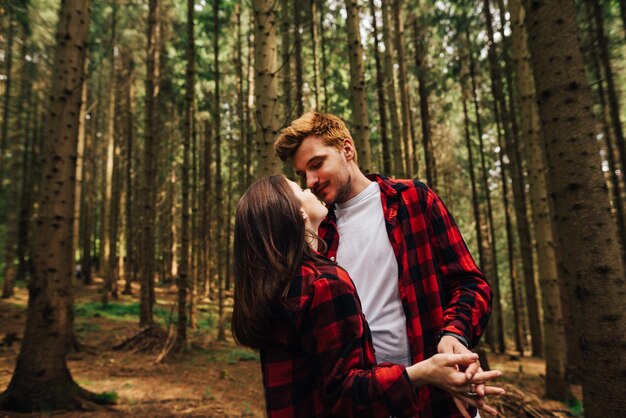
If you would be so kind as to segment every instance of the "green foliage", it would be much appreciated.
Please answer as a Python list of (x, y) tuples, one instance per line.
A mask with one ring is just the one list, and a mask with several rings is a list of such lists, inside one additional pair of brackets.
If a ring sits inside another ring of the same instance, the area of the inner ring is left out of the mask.
[(240, 361), (258, 361), (259, 357), (258, 353), (252, 351), (241, 349), (234, 349), (228, 354), (227, 364), (235, 364)]
[(571, 414), (575, 417), (580, 418), (584, 417), (584, 409), (582, 401), (575, 397), (568, 403), (568, 404)]
[(115, 392), (103, 392), (105, 393), (96, 394), (95, 397), (96, 402), (104, 404), (116, 404), (119, 399), (119, 395)]
[[(138, 302), (128, 303), (110, 303), (105, 306), (98, 302), (89, 302), (91, 303), (78, 304), (75, 309), (76, 317), (83, 317), (87, 318), (100, 317), (116, 320), (131, 321), (135, 321), (139, 318), (140, 306)], [(169, 317), (169, 311), (161, 307), (154, 307), (154, 315), (157, 320), (166, 321)]]

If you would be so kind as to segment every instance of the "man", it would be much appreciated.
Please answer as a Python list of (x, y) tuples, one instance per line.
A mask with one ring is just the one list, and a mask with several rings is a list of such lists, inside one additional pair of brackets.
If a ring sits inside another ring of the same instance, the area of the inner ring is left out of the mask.
[[(437, 195), (421, 182), (410, 180), (393, 180), (380, 175), (365, 176), (358, 167), (354, 142), (344, 122), (330, 114), (306, 113), (282, 131), (275, 143), (275, 149), (281, 160), (292, 159), (294, 169), (316, 196), (327, 204), (329, 213), (317, 232), (327, 244), (328, 256), (346, 269), (354, 280), (372, 335), (378, 363), (388, 361), (406, 365), (414, 364), (437, 353), (466, 353), (477, 344), (487, 324), (491, 309), (492, 291), (472, 258), (453, 219)], [(435, 418), (469, 416), (464, 406), (464, 399), (453, 398), (446, 392), (430, 385), (418, 390), (421, 418)], [(472, 385), (467, 392), (478, 392), (483, 411), (491, 413), (496, 411), (483, 403), (484, 385)], [(467, 376), (471, 377), (480, 367), (476, 365), (468, 367)]]

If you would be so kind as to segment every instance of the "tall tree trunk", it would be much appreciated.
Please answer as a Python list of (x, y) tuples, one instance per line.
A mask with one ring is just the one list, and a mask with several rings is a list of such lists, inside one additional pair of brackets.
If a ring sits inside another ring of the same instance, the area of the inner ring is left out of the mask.
[(247, 42), (248, 48), (246, 72), (247, 76), (246, 91), (246, 103), (244, 109), (246, 133), (245, 156), (246, 154), (246, 187), (251, 183), (258, 170), (253, 161), (253, 156), (258, 154), (255, 150), (255, 138), (258, 134), (253, 130), (253, 111), (255, 104), (255, 90), (256, 80), (254, 68), (255, 50), (255, 46), (256, 42), (253, 38), (255, 30), (255, 18), (254, 13), (250, 12), (249, 21), (249, 29), (247, 32)]
[[(618, 168), (615, 159), (614, 139), (610, 127), (610, 112), (607, 101), (598, 50), (592, 40), (588, 50), (591, 56), (591, 65), (592, 73), (596, 81), (597, 89), (601, 111), (601, 119), (603, 122), (603, 133), (607, 149), (607, 157), (609, 165), (608, 170), (610, 174), (613, 207), (615, 211), (616, 218), (622, 253), (622, 262), (626, 264), (626, 223), (624, 219), (624, 212), (622, 195), (621, 191), (623, 182), (621, 180), (622, 176), (618, 177), (617, 172)], [(589, 23), (590, 38), (594, 39), (593, 13), (590, 2), (585, 2), (587, 15)]]
[(246, 149), (247, 128), (245, 116), (246, 98), (244, 91), (243, 62), (242, 43), (241, 7), (240, 3), (235, 3), (235, 16), (237, 32), (235, 51), (236, 82), (238, 99), (237, 100), (237, 121), (239, 129), (239, 139), (237, 147), (237, 152), (239, 169), (238, 174), (238, 180), (239, 196), (243, 194), (246, 188), (246, 174), (247, 168)]
[[(214, 104), (215, 113), (214, 118), (215, 146), (216, 146), (215, 154), (216, 172), (215, 178), (217, 222), (217, 252), (218, 292), (218, 307), (219, 311), (218, 322), (218, 341), (225, 341), (224, 289), (225, 279), (224, 273), (225, 257), (225, 241), (229, 238), (224, 236), (223, 232), (224, 216), (224, 207), (223, 200), (224, 193), (221, 173), (222, 169), (221, 138), (220, 93), (221, 82), (219, 64), (219, 21), (218, 17), (220, 0), (213, 0), (213, 34), (214, 74), (215, 81)], [(273, 54), (275, 54), (276, 47), (275, 42), (275, 31), (274, 36)], [(275, 29), (273, 21), (270, 27)], [(271, 74), (275, 74), (274, 70)]]
[(402, 7), (402, 0), (393, 0), (392, 9), (392, 15), (394, 23), (394, 46), (397, 54), (398, 74), (398, 87), (401, 105), (402, 125), (402, 136), (404, 145), (406, 164), (406, 175), (411, 178), (416, 177), (419, 170), (417, 160), (417, 155), (413, 145), (413, 140), (411, 134), (411, 116), (408, 90), (409, 90), (407, 75), (405, 55), (404, 32), (404, 24), (401, 17)]
[(279, 165), (273, 149), (273, 143), (279, 129), (277, 90), (276, 23), (274, 9), (274, 1), (268, 0), (253, 0), (255, 23), (254, 50), (255, 86), (254, 90), (255, 104), (255, 117), (257, 129), (257, 137), (256, 158), (259, 176), (279, 172)]
[[(540, 117), (543, 129), (549, 172), (549, 192), (554, 198), (555, 218), (562, 247), (562, 262), (577, 324), (579, 347), (582, 354), (582, 378), (585, 412), (587, 418), (619, 416), (626, 407), (626, 401), (621, 393), (626, 380), (626, 350), (626, 319), (621, 312), (626, 289), (615, 225), (608, 210), (609, 202), (594, 134), (594, 124), (589, 87), (585, 76), (583, 59), (577, 35), (575, 3), (570, 0), (561, 0), (547, 3), (526, 2), (529, 44), (539, 100)], [(611, 336), (607, 341), (607, 329)]]
[(0, 397), (0, 409), (27, 412), (45, 409), (78, 409), (84, 407), (82, 399), (97, 400), (94, 395), (79, 387), (72, 378), (66, 363), (66, 349), (73, 321), (73, 294), (72, 283), (73, 269), (72, 244), (74, 200), (74, 182), (81, 95), (89, 16), (87, 0), (66, 0), (61, 3), (56, 37), (57, 42), (48, 107), (50, 114), (47, 120), (47, 135), (45, 144), (42, 191), (33, 257), (34, 269), (29, 288), (29, 301), (24, 336), (14, 373), (7, 389)]
[(320, 24), (322, 29), (320, 32), (321, 43), (320, 45), (321, 49), (322, 65), (321, 71), (322, 87), (324, 95), (324, 108), (321, 110), (324, 112), (329, 112), (329, 107), (328, 102), (329, 96), (327, 87), (328, 75), (327, 51), (326, 46), (326, 32), (324, 29), (324, 20), (325, 14), (324, 1), (318, 2), (319, 8)]
[[(603, 11), (600, 3), (586, 0), (585, 5), (590, 27), (591, 46), (589, 50), (593, 56), (592, 65), (597, 75), (600, 103), (604, 116), (604, 110), (608, 108), (610, 122), (617, 145), (622, 172), (626, 163), (626, 153), (623, 130), (619, 113), (620, 107), (619, 100), (615, 88), (608, 49), (608, 41), (605, 35)], [(621, 247), (622, 263), (626, 266), (626, 228), (624, 218), (623, 201), (621, 191), (625, 186), (623, 173), (618, 179), (616, 173), (612, 140), (607, 129), (606, 141), (608, 150), (609, 166), (612, 177), (613, 189), (613, 204), (615, 208), (619, 239)], [(605, 91), (603, 87), (603, 80), (606, 80), (607, 86)], [(604, 71), (604, 78), (600, 69), (600, 64)]]
[(481, 173), (481, 183), (485, 196), (487, 216), (489, 243), (489, 260), (490, 272), (489, 276), (493, 278), (491, 283), (494, 295), (493, 300), (493, 329), (495, 329), (497, 349), (499, 353), (504, 353), (506, 350), (504, 335), (504, 326), (502, 316), (502, 308), (498, 272), (497, 244), (490, 193), (487, 176), (488, 172), (485, 159), (484, 150), (483, 130), (481, 121), (479, 99), (476, 78), (476, 65), (473, 53), (468, 24), (468, 20), (466, 16), (463, 17), (463, 30), (468, 51), (472, 98), (476, 123), (476, 132), (479, 142)]
[(382, 0), (381, 6), (383, 25), (384, 61), (385, 74), (388, 78), (385, 82), (387, 89), (387, 100), (388, 102), (391, 126), (393, 163), (393, 170), (392, 175), (407, 177), (409, 175), (406, 169), (405, 150), (400, 125), (400, 121), (397, 106), (396, 84), (392, 53), (393, 49), (392, 40), (392, 28), (389, 17), (389, 13), (388, 0)]
[(565, 378), (566, 344), (558, 279), (557, 262), (547, 193), (545, 158), (541, 143), (542, 139), (533, 81), (530, 66), (524, 22), (524, 12), (520, 0), (509, 0), (509, 10), (511, 18), (512, 44), (511, 52), (517, 75), (516, 82), (519, 102), (521, 130), (526, 156), (529, 184), (529, 193), (536, 244), (535, 244), (540, 287), (542, 292), (544, 326), (545, 330), (544, 348), (546, 363), (546, 397), (566, 401), (571, 395)]
[[(525, 188), (518, 148), (518, 129), (513, 106), (509, 109), (507, 105), (503, 87), (501, 71), (495, 47), (494, 34), (489, 0), (483, 0), (483, 6), (489, 43), (488, 55), (492, 80), (492, 93), (499, 107), (504, 133), (504, 137), (507, 156), (510, 162), (510, 173), (512, 181), (513, 201), (516, 217), (516, 224), (522, 259), (522, 266), (526, 295), (526, 303), (531, 335), (532, 355), (539, 358), (542, 354), (543, 344), (539, 317), (538, 298), (534, 276), (530, 230), (527, 213)], [(512, 95), (512, 80), (507, 48), (505, 46), (504, 56), (506, 75), (509, 88), (509, 94)]]
[[(188, 310), (189, 325), (193, 330), (197, 329), (196, 301), (198, 300), (197, 294), (199, 272), (200, 252), (200, 240), (205, 238), (201, 235), (198, 227), (199, 209), (199, 178), (198, 173), (199, 169), (198, 152), (198, 137), (196, 121), (195, 102), (194, 96), (194, 105), (192, 108), (193, 112), (191, 120), (191, 162), (192, 166), (191, 183), (191, 232), (190, 237), (191, 243), (190, 256), (191, 254), (190, 269), (188, 284), (189, 285)], [(194, 58), (195, 56), (195, 46), (194, 48)]]
[(140, 311), (140, 325), (150, 327), (154, 326), (153, 305), (155, 263), (156, 178), (156, 157), (155, 153), (157, 145), (156, 140), (157, 130), (155, 117), (157, 112), (160, 52), (159, 39), (159, 24), (160, 20), (159, 7), (159, 0), (149, 0), (149, 8), (147, 38), (146, 79), (145, 130), (143, 186), (142, 195), (143, 201), (142, 213), (143, 217), (142, 234), (142, 265), (140, 274), (141, 278)]
[(611, 116), (612, 127), (616, 138), (622, 167), (622, 171), (626, 165), (626, 150), (625, 139), (620, 117), (620, 105), (610, 60), (609, 43), (605, 34), (602, 2), (596, 1), (585, 0), (585, 3), (590, 3), (593, 7), (593, 21), (596, 31), (596, 38), (600, 57), (607, 85), (607, 91), (609, 108)]
[(208, 117), (204, 122), (204, 141), (203, 148), (204, 152), (203, 161), (203, 194), (202, 198), (203, 206), (202, 222), (203, 224), (202, 229), (204, 236), (209, 238), (204, 240), (203, 256), (204, 260), (205, 272), (203, 286), (205, 297), (210, 297), (210, 292), (212, 280), (212, 267), (211, 263), (212, 249), (214, 240), (213, 233), (211, 226), (213, 207), (212, 195), (213, 185), (211, 170), (213, 164), (212, 149), (211, 126)]
[(101, 300), (103, 305), (107, 305), (109, 295), (117, 299), (116, 272), (115, 266), (116, 240), (116, 232), (113, 224), (117, 219), (115, 208), (114, 185), (116, 176), (117, 164), (116, 153), (117, 145), (116, 102), (117, 98), (116, 91), (116, 58), (115, 54), (116, 46), (116, 34), (118, 5), (112, 4), (112, 11), (110, 49), (111, 53), (109, 65), (109, 89), (106, 138), (106, 149), (105, 195), (103, 201), (103, 227), (101, 259), (104, 275), (104, 282)]
[(82, 279), (85, 284), (92, 284), (92, 236), (94, 228), (94, 206), (93, 202), (94, 198), (94, 154), (95, 150), (94, 137), (96, 129), (94, 120), (91, 116), (86, 127), (85, 140), (85, 145), (83, 159), (84, 172), (82, 188), (84, 192), (81, 195), (83, 201), (81, 205), (81, 226), (80, 230), (81, 262), (81, 273)]
[(503, 201), (507, 242), (511, 298), (513, 310), (515, 343), (516, 349), (520, 356), (524, 356), (524, 348), (522, 332), (522, 320), (519, 288), (515, 258), (515, 247), (512, 228), (511, 213), (509, 205), (509, 196), (507, 170), (507, 165), (504, 158), (504, 150), (502, 142), (502, 135), (500, 125), (500, 111), (497, 102), (494, 102), (494, 112), (497, 128), (497, 137), (498, 155), (501, 173), (502, 191), (502, 197)]
[[(13, 79), (12, 74), (13, 54), (13, 50), (15, 26), (13, 6), (9, 3), (7, 10), (8, 27), (6, 37), (6, 45), (4, 61), (6, 65), (5, 72), (6, 79), (5, 84), (3, 102), (3, 108), (2, 129), (0, 141), (0, 182), (4, 180), (4, 161), (8, 140), (8, 134), (11, 100), (11, 94)], [(1, 183), (0, 183), (0, 191), (3, 187)]]
[(426, 171), (426, 176), (429, 187), (432, 189), (437, 189), (437, 177), (436, 162), (432, 140), (430, 119), (429, 106), (429, 90), (427, 84), (427, 69), (424, 61), (427, 54), (427, 46), (425, 43), (422, 32), (419, 25), (417, 16), (412, 15), (413, 31), (413, 39), (415, 46), (415, 61), (418, 84), (418, 89), (420, 101), (420, 113), (422, 133), (422, 139)]
[[(76, 258), (76, 253), (79, 248), (80, 228), (81, 219), (80, 218), (82, 199), (84, 167), (84, 156), (85, 148), (86, 126), (87, 102), (88, 99), (87, 90), (87, 80), (84, 78), (81, 90), (81, 109), (79, 119), (79, 132), (77, 154), (75, 190), (75, 198), (73, 235), (74, 239), (73, 244), (73, 249), (72, 253)], [(82, 271), (82, 264), (78, 269)]]
[(380, 122), (380, 126), (382, 149), (383, 172), (389, 175), (393, 174), (392, 165), (392, 155), (389, 142), (388, 133), (385, 94), (384, 84), (385, 84), (380, 54), (379, 43), (378, 26), (376, 14), (376, 7), (373, 0), (369, 0), (369, 7), (372, 18), (372, 22), (374, 42), (374, 50), (376, 70), (376, 82), (378, 106), (378, 110)]
[(318, 112), (320, 108), (319, 93), (320, 89), (319, 80), (319, 65), (317, 56), (318, 44), (318, 18), (319, 18), (317, 10), (318, 6), (318, 0), (310, 0), (310, 15), (311, 19), (310, 21), (311, 43), (313, 74), (313, 83), (315, 106), (314, 110)]
[(296, 103), (296, 114), (298, 117), (304, 113), (304, 104), (303, 91), (304, 85), (303, 74), (304, 70), (302, 44), (302, 35), (301, 31), (302, 27), (302, 12), (301, 8), (293, 2), (289, 2), (294, 5), (293, 16), (294, 14), (294, 30), (293, 34), (294, 40), (295, 67), (296, 89), (295, 95)]
[(37, 132), (39, 121), (38, 99), (34, 97), (32, 86), (32, 81), (34, 78), (34, 64), (29, 63), (28, 72), (31, 83), (29, 87), (28, 108), (29, 119), (26, 126), (33, 127), (26, 136), (25, 141), (25, 147), (22, 156), (21, 178), (18, 229), (17, 240), (17, 249), (16, 251), (18, 264), (16, 276), (16, 280), (25, 280), (29, 274), (30, 270), (29, 262), (31, 258), (30, 239), (30, 235), (32, 220), (33, 205), (34, 179), (33, 167), (35, 159)]
[(124, 263), (125, 274), (125, 287), (123, 293), (128, 295), (132, 294), (132, 288), (131, 284), (136, 280), (137, 268), (136, 255), (137, 241), (135, 234), (135, 199), (133, 175), (135, 170), (134, 165), (135, 152), (134, 147), (134, 142), (135, 134), (133, 120), (135, 96), (134, 82), (133, 79), (134, 62), (129, 54), (122, 57), (125, 64), (125, 72), (127, 83), (124, 112), (126, 128), (126, 169), (124, 174), (126, 185), (126, 208), (125, 212), (126, 218), (126, 236), (125, 240), (126, 244), (126, 255)]
[(481, 271), (487, 271), (486, 268), (484, 248), (485, 237), (483, 237), (482, 228), (482, 223), (480, 213), (480, 204), (478, 199), (478, 195), (476, 183), (474, 164), (474, 160), (472, 148), (470, 128), (467, 105), (467, 98), (468, 94), (465, 79), (464, 81), (465, 76), (462, 76), (461, 87), (464, 122), (466, 147), (468, 154), (468, 159), (471, 191), (472, 195), (472, 204), (478, 252), (479, 252), (479, 263)]
[(181, 253), (177, 284), (178, 288), (178, 325), (174, 351), (179, 351), (187, 346), (187, 294), (188, 290), (190, 250), (190, 181), (189, 177), (190, 153), (193, 119), (195, 80), (195, 48), (194, 25), (194, 0), (187, 0), (187, 59), (185, 95), (185, 106), (183, 126), (183, 153), (182, 176), (182, 198)]
[[(231, 261), (232, 249), (232, 222), (233, 218), (232, 203), (234, 191), (233, 186), (234, 168), (234, 160), (232, 150), (232, 146), (229, 158), (230, 162), (228, 172), (228, 184), (227, 188), (228, 194), (226, 206), (226, 229), (225, 244), (226, 252), (224, 274), (225, 272), (225, 281), (224, 290), (230, 292), (231, 288), (232, 263)], [(225, 308), (222, 302), (222, 311)], [(232, 144), (232, 138), (229, 142)], [(225, 294), (222, 296), (225, 298)]]
[[(26, 64), (27, 46), (26, 40), (23, 40), (19, 58), (22, 63), (22, 75), (18, 93), (19, 97), (16, 109), (16, 122), (13, 127), (15, 133), (7, 148), (9, 160), (6, 165), (7, 169), (8, 186), (0, 185), (1, 195), (7, 200), (4, 220), (6, 226), (5, 249), (4, 282), (1, 298), (8, 298), (14, 295), (14, 282), (16, 274), (16, 267), (18, 232), (18, 218), (20, 187), (20, 157), (24, 151), (20, 139), (26, 142), (24, 117), (25, 115), (24, 108), (26, 104), (29, 87), (28, 77), (24, 68)], [(4, 181), (4, 177), (0, 177), (0, 181)]]
[(350, 86), (352, 102), (352, 132), (354, 132), (354, 140), (356, 145), (359, 165), (362, 171), (367, 173), (371, 168), (371, 153), (369, 141), (369, 136), (370, 130), (367, 109), (366, 91), (363, 56), (363, 48), (361, 43), (360, 28), (359, 4), (357, 0), (345, 0), (345, 5), (347, 12), (347, 18), (346, 23), (348, 35), (348, 49), (350, 64)]
[[(292, 20), (290, 11), (291, 11), (290, 5), (294, 4), (289, 0), (281, 0), (281, 21), (280, 26), (281, 34), (281, 63), (280, 67), (282, 71), (282, 85), (281, 83), (284, 107), (284, 121), (291, 120), (294, 112), (293, 103), (291, 64), (292, 49), (291, 36)], [(297, 10), (297, 5), (293, 7)]]
[(626, 1), (624, 0), (619, 0), (619, 13), (622, 19), (622, 27), (624, 31), (624, 36), (626, 39)]

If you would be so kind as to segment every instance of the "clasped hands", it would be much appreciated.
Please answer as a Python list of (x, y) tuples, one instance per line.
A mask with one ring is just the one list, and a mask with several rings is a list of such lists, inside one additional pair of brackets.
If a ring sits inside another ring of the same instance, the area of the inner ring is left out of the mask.
[(496, 416), (498, 411), (485, 403), (485, 396), (499, 396), (505, 393), (504, 389), (494, 386), (486, 386), (487, 382), (502, 375), (499, 370), (483, 371), (480, 365), (477, 354), (473, 353), (467, 348), (454, 336), (447, 335), (442, 338), (438, 346), (438, 354), (432, 357), (432, 366), (437, 368), (436, 381), (431, 383), (449, 392), (462, 415), (467, 418), (471, 418), (467, 409), (470, 405), (477, 408), (484, 413)]

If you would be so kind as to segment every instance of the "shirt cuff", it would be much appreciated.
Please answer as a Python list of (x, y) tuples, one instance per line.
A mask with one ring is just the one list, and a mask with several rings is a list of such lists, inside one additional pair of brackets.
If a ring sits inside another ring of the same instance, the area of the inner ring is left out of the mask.
[(450, 332), (443, 332), (440, 339), (444, 337), (445, 336), (452, 336), (458, 339), (464, 346), (468, 348), (469, 346), (468, 340), (463, 336)]

